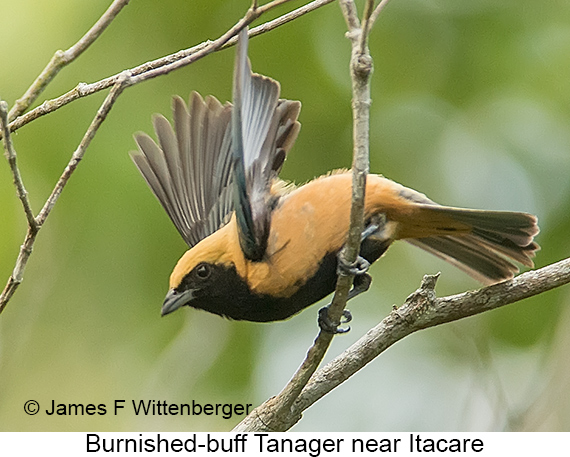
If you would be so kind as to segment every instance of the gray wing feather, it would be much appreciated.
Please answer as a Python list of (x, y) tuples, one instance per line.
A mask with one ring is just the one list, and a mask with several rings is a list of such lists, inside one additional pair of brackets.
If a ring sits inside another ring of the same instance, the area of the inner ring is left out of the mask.
[(213, 97), (207, 97), (205, 101), (198, 93), (191, 93), (190, 111), (180, 97), (173, 98), (173, 116), (175, 132), (170, 124), (163, 116), (157, 115), (154, 119), (154, 127), (158, 140), (158, 145), (147, 135), (141, 132), (134, 136), (140, 151), (131, 153), (134, 162), (182, 236), (189, 246), (193, 246), (226, 223), (233, 208), (233, 198), (231, 182), (231, 137), (230, 132), (231, 104), (223, 105)]
[(293, 144), (300, 129), (297, 119), (300, 109), (300, 102), (279, 100), (280, 86), (278, 82), (270, 78), (252, 73), (250, 63), (247, 57), (248, 39), (247, 30), (243, 29), (239, 36), (234, 74), (234, 108), (232, 114), (232, 148), (234, 156), (234, 203), (240, 238), (240, 245), (246, 257), (252, 260), (259, 260), (264, 256), (269, 230), (272, 204), (271, 186), (284, 161), (287, 152)]
[[(144, 178), (190, 248), (227, 223), (232, 212), (236, 208), (241, 243), (244, 234), (254, 240), (251, 245), (263, 253), (265, 247), (258, 240), (266, 240), (269, 228), (271, 185), (280, 170), (286, 155), (296, 139), (300, 126), (297, 120), (301, 105), (298, 101), (279, 100), (280, 84), (267, 77), (252, 73), (247, 56), (247, 30), (240, 35), (235, 80), (240, 84), (234, 86), (236, 109), (229, 103), (222, 105), (216, 98), (209, 96), (204, 99), (194, 91), (188, 107), (180, 97), (173, 98), (173, 127), (163, 116), (156, 115), (153, 122), (158, 143), (144, 133), (135, 134), (138, 151), (131, 152), (131, 156)], [(239, 182), (235, 183), (237, 162), (240, 170)], [(246, 256), (252, 257), (245, 248)]]

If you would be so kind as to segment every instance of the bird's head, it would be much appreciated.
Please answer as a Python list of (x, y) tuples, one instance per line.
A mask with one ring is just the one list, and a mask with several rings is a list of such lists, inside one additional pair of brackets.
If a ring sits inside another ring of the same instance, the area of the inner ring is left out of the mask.
[[(163, 316), (172, 312), (185, 305), (194, 306), (202, 309), (201, 303), (209, 297), (215, 297), (221, 286), (225, 281), (229, 269), (235, 270), (241, 253), (235, 224), (232, 220), (229, 224), (223, 227), (188, 250), (179, 260), (170, 277), (169, 289), (160, 312)], [(238, 259), (236, 263), (236, 251)]]

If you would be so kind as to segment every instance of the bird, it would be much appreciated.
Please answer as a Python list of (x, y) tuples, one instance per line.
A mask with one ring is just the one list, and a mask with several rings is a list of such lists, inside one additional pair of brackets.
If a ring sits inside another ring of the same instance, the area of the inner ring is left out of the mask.
[[(223, 104), (213, 97), (192, 92), (188, 105), (178, 95), (173, 98), (173, 126), (163, 115), (154, 115), (153, 123), (158, 142), (142, 131), (134, 135), (137, 148), (130, 156), (189, 247), (176, 264), (170, 277), (169, 289), (160, 312), (164, 316), (184, 306), (200, 309), (235, 320), (269, 322), (287, 319), (333, 292), (339, 269), (356, 274), (349, 299), (367, 290), (372, 280), (367, 267), (380, 258), (395, 241), (403, 240), (451, 263), (485, 285), (511, 279), (519, 270), (515, 262), (531, 268), (539, 245), (533, 240), (539, 231), (536, 216), (521, 212), (477, 210), (439, 205), (421, 193), (377, 174), (368, 173), (365, 190), (364, 225), (357, 265), (347, 265), (339, 259), (339, 253), (346, 241), (349, 225), (352, 177), (348, 170), (335, 170), (298, 187), (279, 178), (279, 172), (300, 131), (299, 115), (301, 107), (300, 101), (280, 99), (280, 84), (271, 78), (252, 72), (248, 54), (248, 33), (246, 27), (239, 33), (234, 67), (232, 103)], [(328, 320), (326, 307), (319, 312), (319, 324), (326, 332), (341, 333), (340, 323)]]

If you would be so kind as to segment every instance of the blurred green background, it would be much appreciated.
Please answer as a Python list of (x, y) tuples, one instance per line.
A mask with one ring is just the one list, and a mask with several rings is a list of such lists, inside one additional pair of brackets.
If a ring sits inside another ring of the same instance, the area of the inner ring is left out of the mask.
[[(158, 111), (170, 117), (171, 95), (187, 96), (193, 90), (230, 100), (234, 50), (215, 53), (186, 68), (126, 90), (110, 113), (40, 234), (22, 284), (0, 319), (0, 431), (176, 431), (230, 430), (239, 420), (199, 416), (137, 416), (127, 410), (116, 416), (111, 413), (114, 399), (215, 403), (259, 403), (282, 389), (316, 335), (316, 306), (285, 322), (266, 324), (232, 322), (188, 308), (162, 319), (159, 313), (171, 270), (186, 246), (129, 159), (135, 130), (151, 131), (151, 115)], [(372, 85), (371, 170), (426, 193), (437, 202), (460, 206), (529, 211), (540, 216), (538, 267), (570, 256), (570, 3), (565, 0), (542, 1), (392, 0), (373, 30), (370, 46), (375, 65)], [(402, 341), (308, 411), (294, 431), (517, 430), (570, 430), (570, 311), (570, 289), (565, 287), (499, 310), (415, 334)], [(250, 52), (254, 70), (280, 80), (283, 97), (302, 100), (302, 130), (282, 175), (299, 183), (351, 162), (351, 95), (348, 68), (350, 49), (339, 7), (334, 3), (251, 41)], [(90, 82), (223, 34), (247, 10), (249, 0), (133, 0), (85, 55), (59, 74), (39, 101), (58, 96), (81, 82)], [(67, 49), (98, 19), (111, 0), (2, 0), (0, 96), (11, 104), (22, 94), (57, 49)], [(418, 287), (423, 274), (442, 271), (437, 293), (444, 295), (479, 287), (470, 277), (402, 242), (372, 268), (372, 290), (349, 305), (355, 317), (351, 333), (334, 339), (329, 358), (343, 351)], [(71, 104), (18, 130), (13, 139), (34, 210), (39, 211), (106, 94), (100, 93)], [(25, 230), (25, 221), (6, 162), (0, 162), (0, 279), (3, 285), (12, 270)], [(42, 410), (52, 402), (107, 404), (106, 416), (47, 416)], [(37, 416), (26, 416), (22, 405), (33, 398), (43, 407)], [(263, 20), (288, 11), (281, 7)]]

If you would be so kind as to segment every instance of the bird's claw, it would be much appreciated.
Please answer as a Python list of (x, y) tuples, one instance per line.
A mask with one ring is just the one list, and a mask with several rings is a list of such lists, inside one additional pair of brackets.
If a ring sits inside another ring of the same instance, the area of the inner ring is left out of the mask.
[(356, 276), (362, 275), (366, 273), (370, 267), (370, 263), (362, 256), (358, 256), (355, 262), (350, 263), (345, 260), (340, 253), (338, 256), (338, 265), (337, 269), (339, 273), (350, 274)]
[[(352, 263), (346, 262), (341, 253), (338, 253), (338, 261), (337, 272), (356, 276), (354, 286), (349, 292), (347, 299), (350, 299), (364, 291), (368, 290), (372, 278), (367, 274), (370, 264), (364, 257), (358, 256), (355, 262)], [(327, 305), (319, 310), (318, 317), (318, 322), (322, 331), (333, 334), (340, 334), (350, 332), (350, 326), (340, 328), (340, 325), (349, 323), (352, 319), (352, 315), (349, 310), (344, 308), (340, 322), (333, 322), (328, 313), (330, 305)]]
[(350, 331), (350, 326), (342, 328), (339, 327), (340, 325), (348, 323), (352, 320), (352, 315), (348, 309), (344, 309), (343, 312), (342, 317), (340, 322), (333, 322), (330, 318), (328, 313), (330, 305), (327, 305), (319, 310), (318, 317), (318, 323), (322, 331), (333, 334), (341, 334), (346, 333)]

